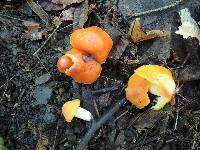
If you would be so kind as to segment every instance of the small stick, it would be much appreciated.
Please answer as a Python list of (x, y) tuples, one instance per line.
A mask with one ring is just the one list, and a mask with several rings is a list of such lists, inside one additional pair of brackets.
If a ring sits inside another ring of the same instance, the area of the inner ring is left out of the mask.
[(89, 141), (97, 130), (111, 117), (114, 113), (118, 111), (121, 106), (123, 106), (123, 105), (126, 101), (126, 99), (124, 98), (120, 100), (119, 100), (111, 109), (100, 118), (97, 122), (93, 122), (91, 127), (84, 137), (81, 141), (76, 148), (76, 150), (83, 150), (88, 143)]
[(93, 91), (92, 90), (92, 94), (103, 94), (109, 92), (115, 91), (118, 90), (118, 87), (114, 86), (115, 87), (111, 87), (97, 90)]
[(176, 119), (174, 127), (174, 131), (177, 130), (177, 126), (179, 117), (179, 97), (178, 99), (178, 103), (177, 101), (178, 105), (176, 117)]
[(163, 11), (174, 7), (184, 1), (185, 0), (179, 0), (174, 3), (173, 4), (162, 7), (155, 9), (144, 11), (145, 12), (136, 13), (130, 17), (137, 17), (149, 14), (156, 12)]
[(54, 34), (57, 30), (59, 27), (58, 25), (49, 36), (44, 42), (41, 46), (42, 47), (40, 47), (35, 51), (33, 55), (36, 56), (37, 56), (37, 53), (44, 47)]
[[(47, 43), (56, 32), (60, 26), (60, 24), (58, 25), (57, 26), (49, 36), (44, 42), (41, 46), (42, 47), (40, 47), (35, 51), (33, 55), (36, 56), (37, 56), (38, 53)], [(66, 28), (74, 24), (76, 23), (74, 23), (72, 24), (70, 24), (65, 27)]]

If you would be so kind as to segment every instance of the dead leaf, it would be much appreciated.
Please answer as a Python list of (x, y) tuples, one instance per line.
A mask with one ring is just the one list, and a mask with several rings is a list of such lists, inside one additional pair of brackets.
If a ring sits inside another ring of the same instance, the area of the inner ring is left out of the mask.
[(70, 5), (76, 3), (80, 3), (84, 1), (85, 0), (52, 0), (50, 1), (56, 4)]
[(50, 17), (48, 15), (38, 3), (34, 2), (34, 0), (26, 0), (26, 1), (33, 11), (45, 22), (47, 26), (49, 26), (51, 21)]
[(110, 93), (105, 93), (98, 97), (98, 101), (97, 99), (99, 105), (100, 105), (101, 108), (106, 107), (111, 103), (109, 101)]
[(42, 36), (46, 34), (46, 30), (41, 30), (41, 28), (39, 24), (35, 22), (29, 21), (24, 21), (23, 23), (25, 27), (26, 25), (27, 29), (25, 32), (25, 34), (24, 34), (26, 39), (29, 39), (33, 41), (34, 40), (42, 39)]
[(124, 143), (125, 137), (124, 130), (120, 131), (120, 132), (117, 137), (115, 141), (115, 145), (120, 146), (122, 146)]
[(199, 45), (200, 43), (200, 30), (196, 21), (192, 18), (188, 8), (184, 8), (186, 9), (182, 9), (179, 13), (179, 14), (181, 18), (182, 25), (178, 27), (178, 31), (174, 32), (177, 34), (179, 34), (183, 36), (183, 38), (187, 39), (189, 37), (196, 37), (199, 41)]
[(36, 78), (35, 81), (35, 85), (39, 85), (45, 83), (50, 80), (51, 76), (49, 73), (45, 73), (47, 74), (43, 74), (43, 75)]
[(46, 146), (48, 145), (48, 141), (47, 137), (43, 136), (40, 136), (40, 137), (37, 142), (36, 149), (37, 150), (46, 150), (47, 149)]
[(120, 58), (128, 45), (129, 45), (129, 41), (125, 38), (122, 37), (119, 41), (115, 46), (113, 50), (112, 49), (110, 56), (109, 54), (109, 58), (113, 60), (117, 60), (120, 59)]
[(74, 12), (74, 22), (76, 22), (79, 24), (74, 24), (73, 29), (74, 27), (74, 30), (78, 28), (83, 28), (84, 24), (87, 22), (89, 14), (92, 12), (93, 7), (90, 7), (88, 3), (88, 0), (85, 0), (84, 3), (82, 3), (80, 7), (77, 7)]
[(31, 21), (25, 21), (23, 22), (24, 26), (26, 26), (27, 27), (29, 32), (34, 30), (38, 30), (40, 27), (39, 23), (38, 23)]
[(62, 18), (60, 18), (64, 21), (66, 21), (73, 20), (74, 16), (73, 12), (74, 14), (74, 8), (70, 8), (66, 10), (63, 10), (62, 13)]
[(61, 4), (56, 4), (48, 0), (39, 0), (38, 2), (42, 8), (46, 11), (50, 11), (55, 10), (55, 11), (59, 10), (63, 10), (66, 6)]
[(137, 118), (136, 120), (134, 119), (134, 122), (131, 121), (129, 124), (129, 126), (133, 125), (138, 131), (145, 130), (145, 129), (153, 127), (154, 124), (158, 121), (162, 119), (167, 113), (167, 111), (161, 110), (158, 111), (150, 110), (144, 113), (140, 114), (134, 118), (136, 118)]
[(129, 30), (128, 34), (133, 42), (136, 43), (150, 39), (156, 38), (168, 35), (164, 32), (159, 30), (153, 30), (148, 32), (144, 32), (142, 28), (140, 23), (140, 19), (138, 18), (134, 20), (131, 25), (129, 29)]

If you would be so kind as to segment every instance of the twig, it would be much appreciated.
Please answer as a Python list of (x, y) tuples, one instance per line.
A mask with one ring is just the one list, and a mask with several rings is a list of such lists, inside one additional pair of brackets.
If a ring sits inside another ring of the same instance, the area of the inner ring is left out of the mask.
[(127, 110), (124, 112), (115, 119), (114, 122), (115, 122), (123, 116), (128, 113), (129, 110)]
[(76, 150), (83, 150), (88, 143), (91, 138), (98, 129), (111, 117), (114, 113), (118, 111), (121, 106), (126, 102), (126, 99), (124, 98), (120, 100), (110, 109), (110, 110), (99, 119), (99, 121), (95, 122), (93, 122), (91, 127), (84, 137), (81, 141), (76, 148)]
[(50, 19), (47, 13), (44, 11), (40, 5), (36, 3), (32, 0), (26, 0), (28, 4), (35, 13), (44, 21), (47, 26), (51, 25), (50, 24)]
[(179, 97), (177, 101), (178, 105), (176, 117), (175, 125), (174, 126), (174, 131), (177, 130), (177, 126), (179, 117)]
[(197, 133), (195, 133), (192, 146), (191, 149), (191, 150), (195, 150), (196, 141), (197, 137)]
[(98, 118), (100, 115), (97, 107), (96, 100), (92, 101), (94, 102), (94, 107), (96, 111)]
[(103, 94), (109, 92), (115, 91), (118, 90), (118, 87), (114, 86), (115, 87), (111, 87), (97, 90), (93, 91), (92, 90), (92, 94)]
[(48, 70), (46, 66), (45, 68), (45, 66), (39, 57), (40, 56), (35, 55), (35, 56), (39, 61), (42, 66), (46, 71), (47, 73), (51, 75), (51, 74)]
[(0, 100), (1, 102), (3, 98), (6, 93), (8, 86), (9, 81), (10, 81), (16, 76), (11, 77), (8, 81), (7, 79), (6, 83), (1, 86), (0, 89), (4, 86), (6, 86), (1, 98)]
[(1, 13), (0, 12), (0, 17), (4, 17), (9, 18), (15, 20), (17, 20), (23, 22), (28, 20), (19, 19), (11, 16), (5, 15)]
[(163, 11), (174, 7), (184, 1), (185, 0), (179, 0), (174, 3), (170, 5), (162, 7), (155, 9), (144, 11), (145, 12), (136, 13), (130, 17), (137, 17), (149, 14), (156, 12)]
[[(37, 56), (38, 53), (47, 43), (56, 32), (58, 29), (60, 25), (61, 24), (57, 25), (57, 26), (49, 36), (44, 42), (41, 46), (42, 47), (40, 47), (35, 51), (33, 55), (36, 56)], [(68, 25), (65, 27), (66, 28), (74, 24), (75, 23)], [(59, 31), (60, 31), (60, 30), (59, 29)]]
[(59, 127), (60, 123), (59, 120), (58, 120), (56, 128), (56, 132), (54, 138), (54, 140), (52, 148), (49, 149), (51, 150), (55, 150), (56, 139), (58, 134)]
[(0, 89), (7, 84), (8, 84), (8, 82), (12, 80), (15, 76), (16, 75), (12, 76), (8, 81), (7, 79), (7, 82), (0, 86)]
[(54, 34), (57, 30), (59, 27), (58, 25), (49, 36), (41, 46), (42, 47), (40, 47), (35, 51), (33, 55), (36, 56), (37, 56), (37, 53), (44, 47)]

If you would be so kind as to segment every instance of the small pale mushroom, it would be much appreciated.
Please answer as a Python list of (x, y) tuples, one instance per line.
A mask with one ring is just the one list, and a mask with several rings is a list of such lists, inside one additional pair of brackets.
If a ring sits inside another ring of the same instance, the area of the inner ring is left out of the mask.
[(85, 109), (80, 107), (80, 100), (78, 99), (73, 99), (75, 100), (68, 101), (63, 105), (62, 109), (62, 113), (64, 116), (66, 120), (66, 121), (70, 123), (74, 117), (76, 117), (82, 119), (86, 121), (91, 121), (92, 119), (92, 115), (89, 111)]

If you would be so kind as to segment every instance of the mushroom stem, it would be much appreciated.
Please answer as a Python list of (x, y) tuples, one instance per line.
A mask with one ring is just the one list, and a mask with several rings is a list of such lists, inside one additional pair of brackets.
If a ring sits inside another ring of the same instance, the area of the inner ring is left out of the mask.
[(91, 121), (92, 119), (92, 114), (90, 112), (83, 108), (79, 107), (78, 107), (76, 112), (75, 117), (82, 119), (86, 121)]

